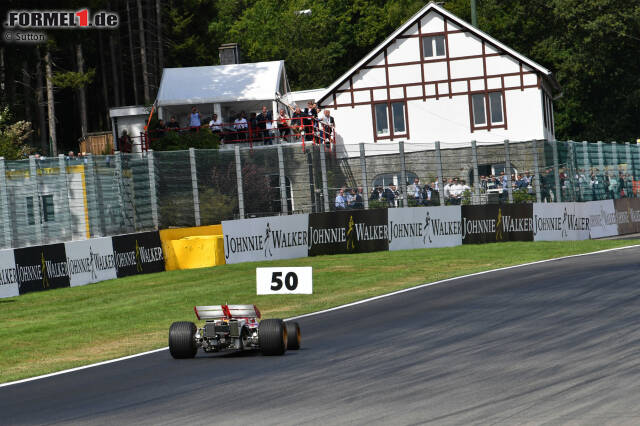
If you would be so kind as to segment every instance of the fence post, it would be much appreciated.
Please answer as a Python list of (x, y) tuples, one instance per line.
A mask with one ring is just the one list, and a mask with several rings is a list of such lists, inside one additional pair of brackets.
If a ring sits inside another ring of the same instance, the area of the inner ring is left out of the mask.
[(625, 142), (625, 148), (626, 168), (627, 173), (629, 172), (632, 163), (631, 156), (630, 142)]
[(555, 197), (554, 202), (562, 202), (561, 189), (559, 175), (559, 163), (558, 158), (557, 141), (555, 140), (551, 141), (552, 147), (554, 167), (555, 191)]
[(582, 142), (583, 146), (583, 159), (585, 172), (585, 176), (589, 176), (591, 171), (591, 167), (589, 157), (589, 152), (588, 154), (589, 149), (587, 140)]
[(399, 152), (401, 163), (401, 180), (400, 187), (401, 191), (402, 207), (408, 207), (407, 180), (406, 169), (406, 165), (404, 147), (404, 142), (400, 141), (398, 144), (399, 148)]
[(473, 170), (473, 176), (474, 182), (473, 187), (475, 198), (479, 197), (480, 189), (480, 185), (478, 171), (477, 144), (475, 140), (472, 140), (471, 143), (472, 154)]
[(29, 158), (30, 176), (32, 184), (32, 202), (33, 210), (36, 241), (37, 244), (44, 244), (43, 237), (43, 226), (40, 208), (40, 196), (38, 188), (37, 177), (37, 168), (35, 158), (36, 157), (30, 154)]
[(511, 205), (513, 202), (513, 195), (511, 179), (511, 170), (510, 155), (509, 140), (504, 140), (505, 160), (505, 173), (507, 180), (507, 184), (508, 200)]
[(440, 142), (436, 140), (435, 144), (436, 158), (437, 166), (438, 188), (439, 204), (443, 206), (445, 201), (444, 198), (444, 193), (443, 189), (445, 184), (443, 180), (442, 166), (440, 146)]
[(2, 217), (4, 241), (1, 247), (5, 248), (9, 248), (13, 246), (13, 228), (11, 225), (11, 219), (9, 211), (8, 190), (6, 179), (6, 167), (4, 157), (0, 157), (0, 208), (2, 213)]
[(541, 192), (540, 179), (540, 175), (539, 162), (538, 155), (537, 140), (532, 140), (533, 155), (534, 165), (534, 176), (536, 199), (537, 202), (540, 203), (542, 202)]
[(239, 147), (237, 144), (234, 146), (235, 152), (236, 179), (237, 185), (238, 196), (239, 212), (239, 218), (244, 219), (245, 215), (245, 211), (243, 191), (243, 186), (242, 173), (241, 160)]
[(363, 188), (363, 200), (365, 209), (369, 209), (369, 194), (367, 178), (366, 162), (365, 145), (364, 143), (359, 143), (360, 153), (360, 161), (362, 178)]
[(323, 193), (323, 197), (324, 211), (326, 212), (330, 211), (329, 204), (329, 190), (327, 180), (326, 160), (325, 155), (325, 147), (323, 143), (319, 148), (320, 152), (321, 172), (322, 177)]
[(288, 214), (288, 205), (287, 200), (286, 185), (284, 167), (284, 161), (282, 145), (278, 143), (277, 148), (278, 161), (279, 169), (279, 184), (280, 188), (281, 208), (281, 212), (286, 215)]
[(200, 212), (200, 208), (198, 188), (197, 173), (195, 152), (195, 148), (189, 148), (189, 155), (191, 175), (191, 179), (193, 199), (195, 226), (201, 226)]
[[(96, 170), (94, 156), (91, 154), (87, 154), (86, 172), (89, 173), (91, 185), (93, 189), (93, 204), (95, 207), (93, 215), (98, 218), (98, 232), (91, 231), (92, 236), (105, 236), (104, 207), (102, 203), (101, 189), (100, 188)], [(89, 211), (89, 217), (93, 216), (91, 211)]]
[(567, 143), (567, 172), (570, 184), (570, 189), (571, 201), (578, 201), (577, 193), (578, 194), (580, 193), (579, 188), (577, 190), (576, 178), (577, 170), (576, 163), (575, 147), (576, 143), (570, 139)]
[(598, 141), (597, 144), (598, 155), (599, 173), (602, 173), (603, 177), (605, 172), (604, 167), (603, 146), (603, 145), (602, 141)]
[[(64, 154), (58, 154), (59, 171), (59, 175), (62, 182), (60, 193), (64, 204), (63, 209), (66, 213), (66, 225), (63, 225), (64, 229), (65, 239), (71, 240), (73, 237), (73, 230), (71, 216), (71, 211), (69, 199), (69, 188), (68, 184), (66, 167), (65, 158)], [(70, 233), (70, 238), (66, 236), (67, 233)]]
[(155, 229), (158, 229), (159, 225), (156, 186), (155, 174), (154, 153), (152, 149), (147, 150), (148, 173), (149, 175), (150, 195), (151, 209), (153, 224)]

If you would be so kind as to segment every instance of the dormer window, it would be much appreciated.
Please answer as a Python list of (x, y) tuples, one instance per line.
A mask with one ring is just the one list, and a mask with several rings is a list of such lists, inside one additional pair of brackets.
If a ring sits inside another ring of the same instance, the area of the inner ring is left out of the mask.
[(422, 50), (424, 58), (431, 58), (444, 57), (446, 53), (445, 50), (445, 37), (442, 35), (438, 35), (436, 36), (426, 36), (422, 37)]

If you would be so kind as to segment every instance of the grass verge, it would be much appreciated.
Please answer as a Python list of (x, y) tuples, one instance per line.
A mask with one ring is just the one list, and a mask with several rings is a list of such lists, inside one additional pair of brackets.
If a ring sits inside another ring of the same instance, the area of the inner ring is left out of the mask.
[[(53, 372), (166, 346), (169, 326), (174, 321), (195, 319), (192, 308), (195, 304), (256, 303), (265, 317), (287, 317), (324, 309), (424, 283), (486, 270), (557, 257), (637, 244), (640, 240), (589, 240), (573, 242), (504, 243), (481, 245), (467, 245), (450, 248), (326, 256), (280, 261), (248, 263), (193, 270), (166, 272), (107, 281), (82, 287), (60, 289), (0, 300), (0, 383)], [(261, 266), (313, 266), (314, 295), (255, 296), (255, 268)]]

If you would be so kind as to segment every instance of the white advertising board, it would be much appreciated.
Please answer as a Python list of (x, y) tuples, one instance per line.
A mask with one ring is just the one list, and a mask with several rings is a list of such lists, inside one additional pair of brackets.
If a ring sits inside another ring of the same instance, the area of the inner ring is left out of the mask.
[(458, 246), (462, 244), (461, 213), (461, 206), (443, 206), (439, 207), (416, 207), (388, 209), (389, 250), (400, 250), (421, 248)]
[(256, 268), (256, 283), (257, 295), (303, 294), (312, 294), (312, 267), (276, 267), (274, 268)]
[(0, 298), (19, 296), (19, 285), (17, 281), (17, 277), (14, 253), (13, 249), (8, 249), (4, 250), (0, 250)]
[(117, 278), (114, 257), (112, 241), (111, 237), (105, 237), (79, 241), (65, 242), (65, 248), (67, 259), (67, 269), (72, 287)]
[(590, 224), (589, 215), (585, 213), (578, 203), (567, 202), (569, 203), (533, 203), (533, 225), (534, 241), (563, 241), (582, 240), (589, 239), (590, 235)]
[(583, 209), (581, 214), (589, 217), (590, 233), (590, 238), (598, 238), (618, 235), (617, 219), (613, 200), (604, 200), (600, 201), (592, 201), (578, 204), (576, 210)]
[(308, 253), (308, 228), (309, 218), (308, 214), (297, 214), (295, 215), (269, 217), (227, 221), (222, 222), (224, 241), (224, 248), (226, 263), (233, 263), (306, 257)]

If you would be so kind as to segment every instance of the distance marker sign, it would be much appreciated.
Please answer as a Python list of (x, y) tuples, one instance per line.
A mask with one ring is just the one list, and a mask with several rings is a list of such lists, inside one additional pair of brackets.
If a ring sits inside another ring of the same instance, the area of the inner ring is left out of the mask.
[(256, 268), (257, 295), (263, 295), (294, 294), (312, 294), (312, 267), (276, 267), (272, 268)]

